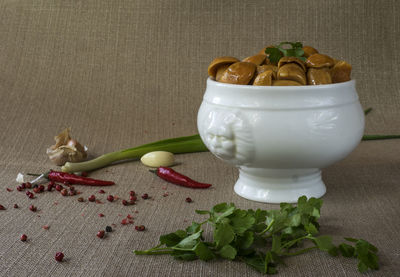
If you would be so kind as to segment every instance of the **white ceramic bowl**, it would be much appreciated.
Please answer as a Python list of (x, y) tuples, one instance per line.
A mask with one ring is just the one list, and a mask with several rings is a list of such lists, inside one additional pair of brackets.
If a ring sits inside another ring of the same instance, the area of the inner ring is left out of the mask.
[(361, 140), (364, 130), (364, 114), (358, 99), (354, 80), (338, 84), (309, 86), (257, 86), (225, 84), (208, 79), (205, 94), (198, 113), (198, 130), (203, 141), (210, 151), (219, 158), (239, 168), (239, 177), (234, 187), (236, 193), (248, 199), (267, 203), (296, 202), (299, 196), (320, 197), (325, 194), (326, 188), (321, 178), (321, 169), (341, 160), (354, 150)]

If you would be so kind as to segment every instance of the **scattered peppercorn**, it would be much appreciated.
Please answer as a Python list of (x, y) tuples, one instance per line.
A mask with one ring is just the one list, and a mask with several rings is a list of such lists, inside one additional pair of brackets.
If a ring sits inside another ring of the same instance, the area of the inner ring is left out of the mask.
[(33, 188), (34, 193), (40, 193), (40, 189), (38, 187), (34, 187), (36, 188)]
[(98, 237), (102, 239), (103, 237), (104, 239), (105, 231), (104, 230), (100, 230), (99, 232), (98, 230), (97, 237)]
[(102, 189), (100, 190), (99, 191), (100, 194), (104, 194), (106, 192)]
[(106, 226), (105, 231), (108, 232), (112, 232), (112, 227), (110, 226)]
[(148, 199), (149, 197), (150, 196), (146, 193), (141, 196), (143, 200), (144, 199)]
[(130, 195), (130, 200), (132, 201), (136, 201), (137, 199), (138, 198), (134, 195)]
[(37, 207), (33, 206), (35, 205), (30, 205), (29, 208), (29, 210), (33, 211), (31, 212), (36, 212), (37, 211)]
[(39, 186), (36, 184), (32, 186), (34, 187), (32, 188), (37, 188)]
[(25, 182), (27, 183), (24, 183), (26, 188), (30, 189), (31, 187), (32, 189), (32, 184), (29, 182)]
[(61, 252), (57, 252), (55, 256), (55, 260), (59, 262), (62, 262), (63, 258), (64, 258), (64, 254)]
[(90, 195), (92, 196), (89, 196), (88, 200), (91, 202), (94, 202), (96, 199), (95, 195)]
[(108, 194), (107, 199), (109, 202), (113, 202), (114, 200), (114, 196), (113, 195), (109, 195)]
[(68, 193), (67, 189), (63, 189), (62, 188), (61, 193), (63, 196), (67, 196), (68, 194)]
[(144, 231), (145, 230), (145, 226), (143, 225), (138, 225), (140, 226), (135, 226), (135, 230), (140, 231)]
[(18, 208), (20, 207), (16, 204), (14, 204), (14, 208)]
[(17, 188), (17, 191), (21, 191), (25, 190), (21, 187), (23, 186), (17, 186), (16, 190)]
[(6, 210), (6, 208), (2, 205), (0, 205), (0, 210)]
[(27, 198), (33, 199), (34, 198), (34, 194), (32, 192), (28, 191), (27, 190), (26, 195), (29, 197)]
[(38, 187), (40, 192), (43, 192), (45, 188), (44, 185), (41, 185)]
[(127, 206), (129, 204), (127, 200), (122, 200), (122, 204), (125, 206)]
[(188, 203), (191, 203), (192, 201), (193, 200), (189, 197), (188, 197), (184, 200)]
[(78, 200), (78, 202), (84, 202), (84, 198), (82, 197), (80, 197), (76, 200)]
[(130, 205), (135, 205), (136, 203), (136, 202), (132, 200), (130, 201), (129, 202)]
[(100, 217), (104, 217), (104, 214), (100, 213), (97, 215)]
[(131, 191), (129, 192), (130, 196), (135, 196), (136, 192), (135, 194), (135, 191)]
[(53, 184), (49, 183), (47, 186), (47, 191), (52, 191), (52, 190), (54, 186)]
[(25, 242), (27, 239), (27, 235), (23, 234), (22, 234), (20, 238), (21, 241)]
[(61, 191), (63, 188), (63, 186), (59, 184), (57, 184), (55, 188), (57, 191)]

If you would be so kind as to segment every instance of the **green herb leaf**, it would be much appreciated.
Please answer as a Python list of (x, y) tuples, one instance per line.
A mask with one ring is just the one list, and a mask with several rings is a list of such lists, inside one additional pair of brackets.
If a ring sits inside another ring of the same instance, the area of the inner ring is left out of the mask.
[(279, 62), (279, 61), (283, 56), (281, 52), (278, 48), (266, 48), (265, 52), (268, 56), (268, 58), (271, 62), (275, 63)]
[(178, 250), (182, 249), (186, 250), (191, 249), (192, 251), (199, 240), (203, 231), (204, 230), (201, 230), (189, 236), (180, 241), (176, 246), (172, 247), (172, 249)]
[(254, 233), (250, 231), (246, 231), (242, 236), (238, 236), (237, 239), (237, 246), (241, 249), (246, 249), (250, 248), (253, 243), (254, 239)]
[(175, 250), (171, 255), (176, 259), (181, 260), (190, 261), (195, 260), (197, 259), (197, 255), (194, 252), (184, 251)]
[(169, 233), (171, 234), (168, 234), (160, 236), (160, 243), (166, 245), (168, 247), (174, 246), (180, 242), (183, 239), (174, 233)]
[(200, 230), (201, 226), (199, 223), (193, 222), (192, 225), (186, 228), (186, 232), (189, 234), (193, 234), (198, 232)]
[(215, 256), (213, 252), (202, 242), (199, 242), (196, 246), (194, 250), (196, 254), (199, 258), (199, 259), (207, 261), (212, 259), (216, 257)]
[(265, 271), (265, 257), (260, 253), (254, 253), (253, 255), (247, 256), (242, 257), (242, 260), (248, 265), (252, 267), (259, 272), (263, 273), (267, 273)]
[(332, 237), (330, 236), (326, 236), (320, 236), (312, 239), (313, 241), (320, 250), (325, 251), (334, 256), (336, 256), (337, 252), (336, 247), (332, 242)]
[(353, 257), (355, 252), (355, 248), (354, 247), (350, 245), (345, 243), (341, 243), (338, 247), (341, 254), (345, 257)]
[(235, 248), (228, 244), (229, 245), (224, 245), (218, 252), (220, 256), (224, 258), (233, 260), (236, 256), (237, 252)]
[(235, 236), (235, 234), (232, 228), (229, 224), (217, 224), (216, 227), (214, 234), (214, 241), (216, 242), (217, 248), (220, 248), (232, 242)]
[(255, 218), (253, 216), (249, 214), (245, 211), (242, 211), (245, 213), (236, 213), (230, 218), (232, 227), (235, 233), (240, 235), (244, 233), (244, 232), (252, 227), (255, 222)]

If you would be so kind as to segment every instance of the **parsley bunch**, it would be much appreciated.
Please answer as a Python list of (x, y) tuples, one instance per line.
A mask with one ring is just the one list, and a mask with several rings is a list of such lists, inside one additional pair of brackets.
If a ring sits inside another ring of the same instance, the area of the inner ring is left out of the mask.
[[(297, 207), (287, 203), (280, 203), (280, 210), (244, 210), (236, 208), (234, 204), (221, 203), (213, 207), (210, 211), (204, 210), (196, 210), (196, 213), (210, 216), (207, 220), (201, 223), (194, 222), (184, 230), (180, 230), (160, 237), (160, 243), (156, 246), (147, 250), (133, 252), (138, 255), (148, 255), (169, 254), (178, 259), (185, 260), (191, 260), (200, 259), (206, 261), (217, 258), (242, 261), (262, 273), (271, 274), (277, 273), (277, 266), (284, 263), (284, 257), (299, 255), (312, 250), (317, 249), (324, 251), (333, 256), (341, 255), (345, 257), (354, 257), (358, 259), (358, 268), (359, 272), (365, 272), (369, 269), (375, 270), (379, 268), (377, 254), (377, 248), (365, 240), (350, 238), (344, 239), (354, 245), (343, 243), (336, 247), (332, 242), (332, 236), (318, 235), (319, 231), (318, 221), (323, 200), (314, 198), (307, 199), (303, 196), (298, 199)], [(213, 237), (212, 241), (206, 241), (203, 236), (203, 224), (210, 224), (213, 228)]]
[(306, 58), (302, 56), (304, 55), (303, 46), (301, 42), (281, 42), (279, 45), (271, 47), (266, 48), (265, 52), (268, 56), (269, 60), (274, 63), (277, 63), (284, 56), (296, 57), (303, 61), (306, 61)]

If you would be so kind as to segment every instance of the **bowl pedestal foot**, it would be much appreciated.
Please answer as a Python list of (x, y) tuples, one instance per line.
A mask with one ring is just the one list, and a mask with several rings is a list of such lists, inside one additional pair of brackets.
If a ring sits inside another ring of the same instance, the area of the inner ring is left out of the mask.
[(241, 166), (239, 170), (239, 177), (234, 187), (234, 191), (239, 195), (247, 199), (260, 202), (269, 203), (279, 203), (283, 202), (292, 203), (296, 203), (299, 197), (303, 195), (307, 196), (307, 198), (313, 197), (318, 198), (323, 196), (326, 191), (326, 187), (321, 178), (321, 170), (316, 168), (312, 169), (275, 169), (253, 168), (245, 167)]

